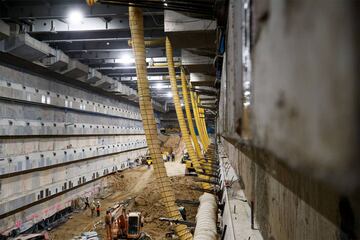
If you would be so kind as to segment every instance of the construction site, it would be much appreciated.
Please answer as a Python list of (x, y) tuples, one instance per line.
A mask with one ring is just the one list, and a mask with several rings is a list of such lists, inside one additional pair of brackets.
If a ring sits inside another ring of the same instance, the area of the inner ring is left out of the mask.
[(0, 240), (171, 240), (360, 240), (360, 44), (360, 1), (322, 0), (312, 1), (262, 0), (0, 0)]

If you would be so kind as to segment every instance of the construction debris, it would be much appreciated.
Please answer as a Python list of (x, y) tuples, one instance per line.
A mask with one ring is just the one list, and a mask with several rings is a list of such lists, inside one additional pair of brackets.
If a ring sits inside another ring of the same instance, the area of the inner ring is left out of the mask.
[[(113, 194), (101, 200), (102, 209), (100, 217), (91, 218), (90, 210), (78, 212), (73, 214), (73, 218), (68, 220), (67, 222), (50, 232), (51, 239), (55, 240), (72, 239), (85, 239), (73, 237), (83, 237), (82, 233), (95, 231), (100, 239), (105, 239), (106, 233), (104, 227), (104, 221), (105, 211), (119, 202), (128, 200), (129, 198), (133, 199), (127, 208), (132, 212), (140, 212), (144, 218), (144, 223), (143, 232), (146, 232), (153, 239), (164, 239), (166, 233), (172, 232), (174, 226), (166, 222), (161, 222), (158, 218), (166, 216), (165, 210), (160, 198), (160, 194), (156, 188), (157, 184), (153, 175), (153, 170), (143, 166), (117, 173), (107, 178), (108, 184)], [(191, 190), (190, 186), (195, 184), (192, 178), (182, 176), (170, 177), (170, 179), (175, 191), (175, 197), (178, 199), (185, 199), (189, 201), (197, 201), (201, 193)], [(194, 222), (197, 210), (197, 205), (186, 205), (187, 221)], [(172, 162), (166, 164), (167, 168), (178, 168), (181, 164)]]

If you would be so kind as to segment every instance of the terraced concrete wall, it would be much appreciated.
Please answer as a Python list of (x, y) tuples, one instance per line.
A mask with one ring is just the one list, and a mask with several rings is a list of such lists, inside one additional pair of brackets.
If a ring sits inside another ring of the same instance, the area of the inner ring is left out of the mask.
[(106, 185), (105, 176), (115, 171), (128, 168), (130, 163), (141, 156), (146, 154), (147, 146), (138, 107), (121, 101), (96, 94), (58, 82), (45, 76), (38, 76), (5, 66), (0, 66), (0, 198), (0, 233), (5, 233), (15, 228), (24, 230), (39, 221), (70, 205), (72, 200), (82, 196), (90, 196), (100, 191)]

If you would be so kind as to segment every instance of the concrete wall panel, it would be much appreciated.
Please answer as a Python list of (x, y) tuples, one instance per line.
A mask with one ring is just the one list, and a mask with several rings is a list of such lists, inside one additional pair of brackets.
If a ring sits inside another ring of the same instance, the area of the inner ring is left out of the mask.
[[(108, 98), (82, 89), (76, 88), (48, 79), (6, 67), (0, 65), (0, 80), (2, 88), (0, 106), (0, 204), (0, 233), (7, 232), (12, 229), (18, 228), (23, 230), (35, 223), (68, 206), (72, 200), (81, 196), (95, 193), (102, 180), (96, 180), (114, 171), (127, 168), (130, 162), (146, 154), (147, 149), (141, 120), (139, 116), (139, 108), (126, 102)], [(103, 109), (104, 113), (97, 111), (94, 107)], [(79, 191), (71, 191), (77, 187)], [(70, 107), (69, 101), (73, 103)]]
[[(327, 187), (313, 179), (299, 174), (291, 170), (270, 156), (265, 157), (260, 153), (246, 151), (251, 157), (243, 153), (231, 143), (223, 139), (222, 143), (229, 159), (238, 176), (243, 185), (243, 190), (249, 203), (254, 202), (256, 228), (260, 230), (265, 239), (270, 239), (285, 240), (289, 239), (300, 240), (307, 239), (311, 240), (324, 239), (347, 239), (339, 237), (350, 236), (348, 231), (352, 231), (352, 234), (359, 235), (359, 231), (360, 221), (354, 216), (359, 216), (359, 204), (356, 196), (346, 197)], [(340, 201), (345, 201), (349, 203), (353, 212), (344, 217), (340, 211)], [(356, 221), (346, 227), (342, 226), (352, 214)]]
[(359, 106), (358, 98), (359, 92), (359, 56), (358, 45), (360, 37), (358, 18), (359, 5), (353, 1), (303, 1), (299, 2), (270, 0), (267, 14), (268, 18), (262, 21), (258, 28), (259, 35), (253, 49), (253, 80), (254, 84), (253, 89), (252, 124), (255, 142), (259, 147), (267, 149), (283, 160), (291, 167), (301, 169), (315, 177), (334, 184), (344, 191), (350, 191), (359, 186), (359, 174), (360, 168), (358, 159), (359, 153)]

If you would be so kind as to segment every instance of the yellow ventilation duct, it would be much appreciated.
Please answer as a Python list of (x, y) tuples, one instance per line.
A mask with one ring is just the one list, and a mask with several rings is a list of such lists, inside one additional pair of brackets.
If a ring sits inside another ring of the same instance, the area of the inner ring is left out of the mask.
[(200, 119), (200, 123), (201, 123), (204, 135), (204, 139), (207, 146), (211, 145), (210, 144), (210, 141), (208, 135), (206, 126), (205, 117), (204, 109), (200, 107), (197, 106), (200, 104), (200, 99), (195, 92), (196, 104), (196, 105), (198, 109)]
[(189, 100), (189, 96), (187, 83), (185, 71), (182, 67), (181, 69), (181, 78), (182, 88), (183, 98), (185, 109), (186, 114), (188, 122), (188, 124), (192, 140), (193, 140), (194, 146), (199, 159), (203, 159), (204, 157), (201, 151), (201, 148), (198, 142), (197, 136), (196, 136), (193, 123), (190, 105)]
[(195, 119), (196, 126), (198, 130), (203, 149), (206, 151), (208, 146), (207, 143), (207, 142), (205, 139), (205, 135), (202, 123), (201, 123), (199, 111), (197, 107), (196, 97), (194, 92), (190, 91), (190, 95), (193, 109), (193, 111)]
[(167, 37), (165, 43), (166, 41), (166, 53), (168, 64), (168, 68), (170, 79), (172, 95), (177, 116), (181, 131), (182, 137), (185, 143), (187, 151), (197, 173), (201, 173), (202, 171), (198, 157), (194, 150), (189, 134), (184, 117), (180, 100), (178, 93), (178, 90), (176, 77), (173, 58), (173, 50), (169, 38)]
[[(133, 48), (135, 58), (137, 77), (137, 81), (139, 100), (140, 110), (147, 142), (151, 157), (153, 161), (154, 172), (157, 182), (158, 188), (160, 192), (162, 201), (165, 206), (166, 211), (169, 218), (181, 220), (182, 218), (175, 203), (175, 197), (171, 187), (161, 155), (160, 144), (158, 137), (157, 128), (152, 105), (147, 74), (145, 50), (143, 23), (143, 18), (141, 9), (134, 7), (129, 7), (129, 17)], [(176, 234), (183, 240), (192, 239), (192, 235), (185, 225), (177, 225), (175, 228)]]
[[(207, 131), (205, 119), (205, 112), (203, 108), (198, 108), (199, 110), (201, 123), (203, 127), (204, 131), (204, 135), (207, 146), (208, 145), (210, 144), (210, 141)], [(199, 104), (200, 104), (200, 97), (196, 97), (197, 100), (196, 103)], [(194, 95), (196, 96), (196, 94)]]
[[(184, 117), (178, 93), (178, 89), (177, 84), (173, 59), (173, 52), (170, 40), (166, 37), (166, 55), (167, 57), (170, 80), (173, 99), (178, 120), (183, 140), (184, 140), (190, 159), (197, 173), (199, 178), (209, 180), (209, 178), (206, 174), (212, 174), (212, 169), (207, 166), (201, 166), (199, 157), (196, 154), (192, 144), (187, 126)], [(202, 183), (202, 189), (212, 189), (211, 185), (207, 183)]]
[(86, 1), (89, 6), (93, 6), (97, 1), (98, 0), (86, 0)]
[[(165, 42), (165, 38), (158, 38), (160, 39), (146, 40), (145, 41), (145, 46), (148, 47), (154, 47), (163, 46)], [(130, 40), (132, 39), (128, 40), (128, 43), (129, 47), (132, 47), (132, 40)]]
[[(194, 128), (191, 111), (190, 105), (188, 88), (185, 71), (184, 68), (181, 68), (181, 79), (183, 94), (183, 98), (185, 109), (186, 114), (188, 122), (188, 125), (193, 144), (199, 159), (201, 165), (205, 171), (206, 174), (213, 174), (213, 170), (211, 163), (212, 162), (208, 160), (206, 161), (200, 147)], [(209, 177), (203, 176), (199, 176), (203, 179), (209, 179)], [(206, 188), (208, 189), (211, 187), (208, 185), (206, 185)]]

